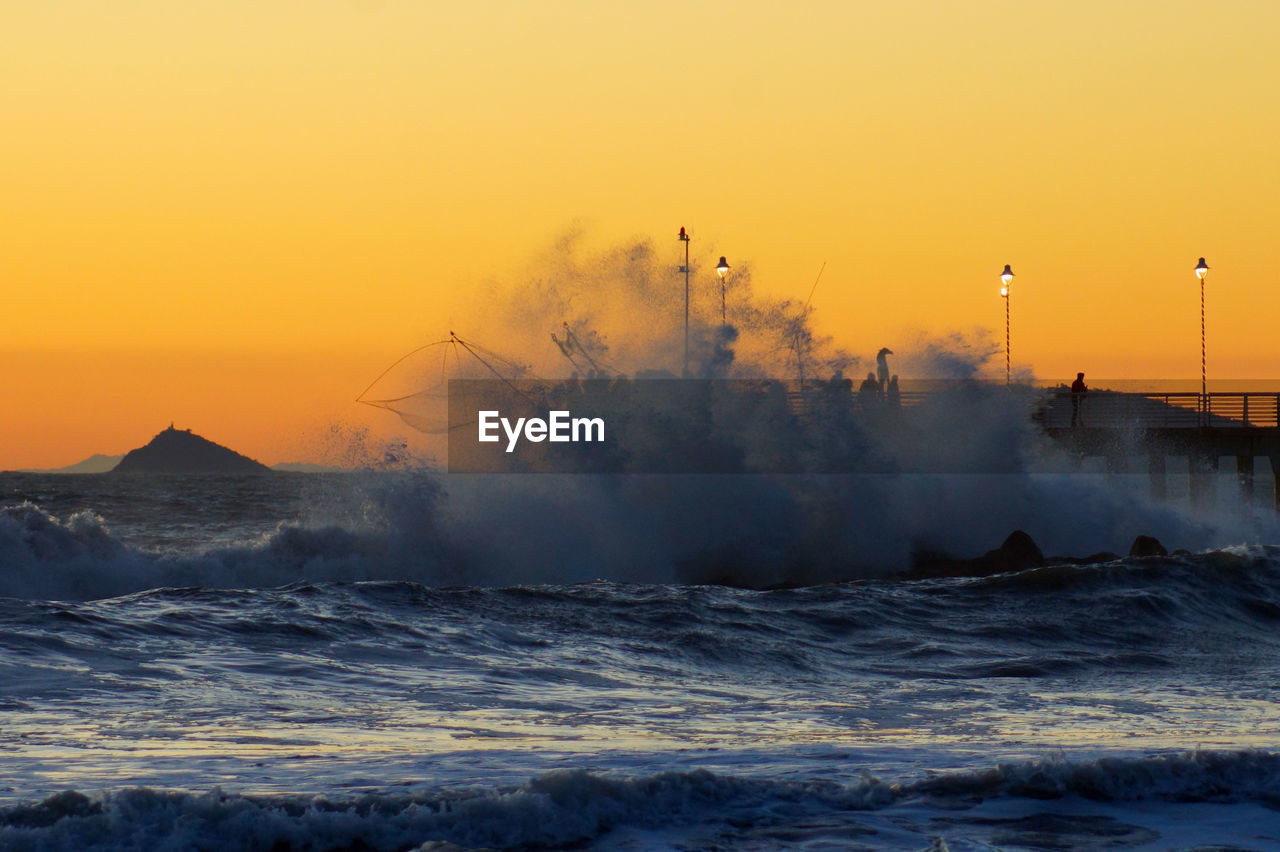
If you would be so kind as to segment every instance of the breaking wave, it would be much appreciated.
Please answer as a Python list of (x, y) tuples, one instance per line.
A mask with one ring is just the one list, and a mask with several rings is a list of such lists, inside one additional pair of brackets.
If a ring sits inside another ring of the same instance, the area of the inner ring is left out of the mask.
[[(757, 681), (804, 671), (843, 682), (862, 676), (964, 680), (1183, 669), (1188, 672), (1212, 671), (1225, 658), (1266, 660), (1280, 650), (1280, 550), (1260, 546), (1184, 557), (1130, 559), (1091, 565), (1052, 565), (994, 577), (929, 580), (869, 580), (773, 591), (756, 591), (716, 586), (638, 585), (598, 582), (553, 586), (439, 588), (406, 582), (298, 583), (264, 591), (168, 587), (84, 604), (10, 599), (0, 613), (18, 627), (0, 629), (0, 638), (27, 666), (79, 659), (90, 670), (103, 643), (144, 664), (152, 642), (176, 638), (199, 645), (238, 647), (256, 637), (327, 657), (374, 647), (413, 658), (429, 653), (436, 662), (466, 669), (479, 657), (499, 669), (511, 659), (535, 661), (567, 678), (581, 666), (567, 649), (577, 648), (585, 659), (621, 644), (628, 648), (612, 678), (641, 690), (650, 670), (694, 672)], [(465, 636), (439, 630), (439, 624), (466, 624)], [(289, 559), (300, 561), (309, 547), (303, 543)], [(587, 665), (581, 676), (593, 679), (600, 674)], [(324, 679), (324, 665), (316, 661), (316, 676)]]
[(573, 769), (546, 773), (515, 789), (370, 795), (354, 797), (253, 796), (132, 788), (95, 797), (68, 790), (34, 804), (0, 808), (0, 847), (17, 852), (70, 849), (108, 851), (165, 848), (238, 852), (352, 849), (383, 850), (462, 848), (546, 848), (586, 844), (624, 827), (657, 828), (695, 824), (740, 828), (743, 824), (783, 826), (822, 818), (856, 824), (861, 814), (919, 801), (956, 800), (951, 810), (991, 798), (1057, 799), (1075, 797), (1098, 802), (1144, 801), (1280, 804), (1280, 754), (1263, 751), (1202, 751), (1158, 756), (1023, 762), (967, 772), (942, 773), (922, 780), (890, 783), (866, 773), (853, 785), (733, 777), (700, 770), (626, 778)]
[[(887, 576), (911, 567), (913, 554), (924, 550), (968, 558), (993, 548), (1014, 528), (1026, 529), (1047, 554), (1125, 552), (1136, 534), (1154, 535), (1171, 546), (1202, 550), (1242, 541), (1268, 541), (1247, 511), (1199, 520), (1169, 506), (1149, 503), (1127, 488), (1069, 475), (727, 476), (580, 476), (444, 477), (414, 472), (351, 477), (346, 493), (257, 539), (230, 546), (158, 550), (128, 544), (93, 511), (73, 511), (60, 517), (29, 501), (0, 507), (0, 596), (54, 599), (92, 599), (163, 587), (266, 588), (297, 582), (400, 580), (433, 585), (501, 586), (605, 580), (645, 583), (714, 583), (759, 588)], [(170, 524), (161, 506), (149, 524)]]

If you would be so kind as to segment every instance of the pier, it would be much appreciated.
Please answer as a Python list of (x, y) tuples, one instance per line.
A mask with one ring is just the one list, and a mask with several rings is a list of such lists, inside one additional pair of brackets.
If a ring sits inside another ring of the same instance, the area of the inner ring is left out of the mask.
[(1073, 400), (1070, 391), (1053, 391), (1031, 417), (1056, 442), (1081, 457), (1102, 457), (1109, 472), (1124, 470), (1126, 459), (1145, 455), (1153, 496), (1163, 499), (1167, 493), (1166, 459), (1173, 456), (1187, 459), (1189, 492), (1193, 503), (1202, 505), (1213, 500), (1222, 458), (1234, 459), (1236, 475), (1248, 501), (1255, 497), (1255, 460), (1261, 456), (1270, 460), (1273, 504), (1280, 512), (1280, 393), (1130, 393), (1091, 391), (1081, 397), (1073, 426)]
[[(1191, 503), (1202, 506), (1213, 501), (1224, 459), (1234, 463), (1239, 485), (1250, 503), (1256, 499), (1257, 458), (1265, 458), (1270, 463), (1272, 504), (1280, 513), (1280, 392), (1208, 393), (1134, 393), (1092, 389), (1080, 397), (1073, 415), (1072, 393), (1064, 388), (1041, 391), (1028, 414), (1035, 425), (1067, 453), (1080, 459), (1101, 459), (1107, 474), (1131, 472), (1131, 461), (1144, 461), (1153, 498), (1166, 499), (1170, 477), (1180, 472), (1181, 464), (1169, 465), (1169, 459), (1185, 459)], [(905, 412), (935, 401), (938, 391), (916, 390), (901, 392), (898, 403)], [(814, 391), (791, 392), (792, 410), (811, 416), (814, 412)], [(851, 394), (850, 404), (861, 413), (864, 403)]]

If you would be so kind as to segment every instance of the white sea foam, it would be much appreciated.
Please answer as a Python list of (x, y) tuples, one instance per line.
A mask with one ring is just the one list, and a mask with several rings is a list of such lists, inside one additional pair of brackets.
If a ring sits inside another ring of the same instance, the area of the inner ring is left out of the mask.
[[(1115, 757), (1083, 762), (1037, 761), (916, 781), (885, 782), (869, 775), (849, 784), (738, 778), (699, 770), (630, 777), (569, 770), (547, 773), (514, 789), (382, 794), (353, 797), (247, 797), (214, 792), (197, 794), (138, 788), (92, 797), (67, 791), (35, 804), (0, 808), (0, 845), (15, 852), (65, 850), (217, 849), (226, 852), (273, 849), (316, 850), (339, 848), (403, 849), (447, 842), (467, 848), (525, 848), (608, 842), (621, 836), (642, 838), (660, 829), (688, 843), (700, 839), (731, 848), (760, 848), (770, 840), (819, 845), (859, 835), (878, 848), (916, 848), (932, 839), (960, 843), (1039, 838), (1040, 844), (1085, 845), (1104, 841), (1138, 847), (1185, 839), (1163, 833), (1185, 827), (1188, 819), (1163, 803), (1216, 805), (1235, 815), (1236, 825), (1208, 833), (1215, 842), (1280, 842), (1280, 818), (1254, 805), (1273, 806), (1280, 791), (1280, 758), (1266, 752), (1201, 752), (1153, 757)], [(1256, 822), (1240, 824), (1243, 814)]]

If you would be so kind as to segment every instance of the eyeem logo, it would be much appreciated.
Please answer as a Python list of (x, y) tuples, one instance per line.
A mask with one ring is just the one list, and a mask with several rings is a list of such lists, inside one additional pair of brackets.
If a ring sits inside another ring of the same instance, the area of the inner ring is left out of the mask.
[(604, 442), (604, 418), (573, 418), (568, 410), (550, 410), (548, 419), (534, 417), (517, 419), (514, 424), (495, 410), (483, 410), (478, 412), (478, 440), (483, 443), (495, 443), (500, 441), (499, 426), (507, 438), (506, 453), (512, 453), (522, 435), (525, 440), (536, 443), (546, 440), (552, 442)]

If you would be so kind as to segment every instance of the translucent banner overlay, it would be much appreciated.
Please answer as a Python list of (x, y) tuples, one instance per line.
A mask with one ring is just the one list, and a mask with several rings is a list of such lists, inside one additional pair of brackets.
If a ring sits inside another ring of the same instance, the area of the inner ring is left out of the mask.
[[(449, 382), (449, 469), (450, 473), (827, 474), (964, 473), (984, 474), (1074, 470), (1082, 459), (1108, 457), (1113, 469), (1122, 455), (1146, 460), (1162, 454), (1201, 455), (1222, 444), (1224, 453), (1272, 455), (1269, 439), (1280, 436), (1280, 393), (1125, 392), (1099, 389), (1073, 394), (1070, 389), (955, 381), (903, 390), (870, 377), (858, 383), (839, 377), (805, 384), (768, 380), (457, 380)], [(1260, 436), (1269, 440), (1263, 449), (1253, 447)], [(1201, 449), (1205, 437), (1219, 436)]]

